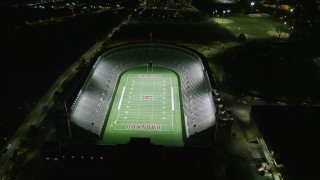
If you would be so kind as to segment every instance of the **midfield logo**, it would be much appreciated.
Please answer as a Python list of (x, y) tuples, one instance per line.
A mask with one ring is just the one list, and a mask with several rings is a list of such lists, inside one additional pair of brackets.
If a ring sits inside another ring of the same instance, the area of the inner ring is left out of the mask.
[(143, 95), (142, 97), (141, 95), (141, 100), (153, 100), (153, 96), (151, 95)]

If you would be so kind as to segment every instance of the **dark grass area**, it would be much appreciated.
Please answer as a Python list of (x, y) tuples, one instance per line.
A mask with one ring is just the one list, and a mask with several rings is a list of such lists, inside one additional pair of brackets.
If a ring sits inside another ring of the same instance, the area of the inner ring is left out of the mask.
[(318, 106), (309, 107), (293, 106), (253, 106), (251, 109), (251, 113), (253, 120), (262, 134), (269, 147), (274, 151), (277, 162), (285, 165), (285, 172), (290, 179), (298, 180), (299, 179), (318, 179), (319, 175), (317, 172), (317, 164), (320, 159), (319, 153), (320, 151), (320, 136), (318, 132), (320, 125), (319, 121), (320, 117), (320, 107)]
[(230, 90), (234, 90), (239, 93), (254, 91), (258, 91), (267, 98), (276, 97), (288, 98), (298, 102), (306, 101), (308, 98), (316, 101), (320, 100), (319, 91), (320, 93), (320, 67), (313, 61), (317, 56), (318, 48), (311, 43), (295, 42), (262, 42), (252, 42), (243, 46), (232, 49), (225, 53), (218, 63), (223, 67), (226, 74), (226, 83), (230, 86)]
[(116, 32), (112, 38), (112, 40), (117, 41), (122, 41), (126, 40), (131, 42), (134, 41), (139, 41), (148, 39), (151, 41), (150, 33), (152, 32), (152, 40), (155, 41), (165, 42), (188, 43), (201, 43), (199, 44), (208, 43), (212, 43), (215, 41), (227, 41), (235, 39), (232, 33), (226, 32), (217, 25), (210, 23), (135, 23), (124, 26), (117, 32)]
[[(158, 145), (148, 144), (148, 139), (133, 138), (131, 142), (127, 144), (114, 146), (98, 146), (75, 144), (70, 144), (59, 149), (57, 144), (53, 146), (49, 144), (50, 142), (45, 143), (41, 150), (43, 157), (60, 157), (59, 154), (64, 154), (66, 159), (57, 161), (49, 160), (45, 160), (45, 167), (47, 167), (47, 179), (104, 179), (122, 179), (126, 178), (153, 179), (176, 179), (180, 178), (195, 179), (215, 179), (214, 170), (218, 165), (214, 160), (217, 155), (213, 149), (202, 147), (187, 147), (183, 148), (156, 146)], [(70, 158), (73, 154), (74, 158)]]
[(251, 171), (251, 169), (249, 165), (247, 160), (238, 155), (234, 154), (229, 154), (228, 161), (229, 162), (225, 169), (228, 179), (233, 180), (231, 179), (246, 180), (253, 180), (255, 179)]

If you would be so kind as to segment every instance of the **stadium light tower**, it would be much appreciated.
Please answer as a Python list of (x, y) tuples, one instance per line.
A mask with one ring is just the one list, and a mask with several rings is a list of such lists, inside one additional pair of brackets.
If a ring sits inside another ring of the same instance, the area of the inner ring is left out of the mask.
[(252, 15), (253, 6), (256, 4), (253, 2), (251, 2), (250, 6), (251, 4), (251, 13)]

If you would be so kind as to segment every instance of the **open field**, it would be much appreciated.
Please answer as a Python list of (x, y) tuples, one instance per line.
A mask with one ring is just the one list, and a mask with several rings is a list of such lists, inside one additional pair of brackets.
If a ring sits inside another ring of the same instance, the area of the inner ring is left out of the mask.
[(270, 16), (261, 14), (263, 15), (249, 16), (245, 15), (241, 15), (233, 16), (222, 18), (213, 18), (212, 20), (217, 23), (221, 25), (230, 31), (237, 37), (238, 37), (240, 33), (244, 33), (248, 39), (252, 40), (255, 39), (259, 40), (260, 39), (268, 39), (276, 37), (279, 37), (279, 33), (276, 31), (281, 29), (281, 35), (280, 33), (281, 38), (288, 38), (290, 33), (290, 26), (286, 25), (282, 22)]

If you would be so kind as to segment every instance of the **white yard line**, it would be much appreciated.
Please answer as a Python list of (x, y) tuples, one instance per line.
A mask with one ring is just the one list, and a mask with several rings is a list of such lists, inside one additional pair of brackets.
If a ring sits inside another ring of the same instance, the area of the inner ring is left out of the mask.
[[(140, 97), (141, 97), (143, 93), (143, 89), (144, 81), (146, 79), (142, 78), (142, 83), (140, 89)], [(139, 104), (137, 118), (137, 123), (139, 123), (139, 117), (141, 105), (141, 100), (140, 98)]]
[(122, 90), (122, 91), (119, 104), (118, 107), (118, 109), (119, 111), (122, 103), (123, 97), (125, 90), (126, 86), (124, 86)]
[(153, 122), (154, 118), (154, 106), (156, 99), (155, 101), (155, 96), (156, 82), (156, 78), (155, 80), (154, 78), (153, 83), (152, 98), (153, 98), (152, 103), (152, 113), (151, 111), (152, 115), (151, 121), (152, 120)]
[(173, 115), (174, 107), (174, 97), (173, 90), (172, 81), (172, 77), (170, 73), (170, 78), (171, 90), (171, 94), (172, 106), (171, 119), (172, 123), (172, 127), (171, 127), (173, 131), (174, 129)]
[(188, 139), (189, 135), (188, 127), (187, 120), (187, 116), (185, 114), (185, 120), (184, 118), (186, 132), (186, 136)]
[(171, 87), (171, 95), (172, 107), (172, 111), (174, 111), (174, 92), (173, 94), (174, 90), (173, 92), (173, 87)]

